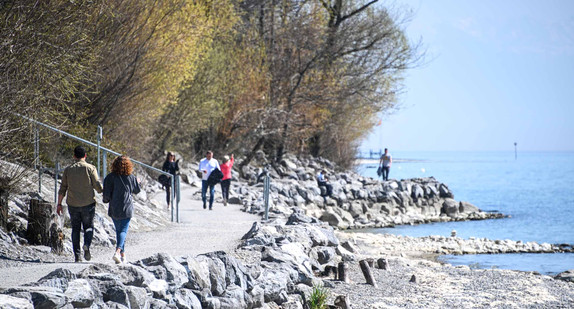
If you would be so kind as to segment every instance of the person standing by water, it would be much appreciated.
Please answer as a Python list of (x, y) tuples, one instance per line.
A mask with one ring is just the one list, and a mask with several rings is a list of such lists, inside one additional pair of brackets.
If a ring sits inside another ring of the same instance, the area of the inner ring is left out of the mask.
[[(93, 222), (95, 214), (96, 204), (94, 190), (101, 194), (102, 186), (99, 180), (98, 173), (96, 167), (86, 162), (86, 152), (83, 147), (77, 146), (74, 150), (74, 158), (76, 162), (68, 167), (64, 170), (58, 195), (57, 214), (61, 216), (63, 212), (62, 205), (63, 198), (67, 195), (66, 202), (68, 206), (68, 212), (70, 216), (72, 229), (72, 236), (71, 234), (75, 262), (82, 262), (81, 249), (84, 249), (84, 257), (87, 261), (91, 260), (90, 247), (93, 237)], [(80, 248), (80, 233), (83, 227), (84, 233), (84, 243), (83, 248)]]
[(380, 159), (380, 165), (382, 168), (382, 176), (384, 181), (387, 181), (391, 165), (392, 165), (392, 156), (388, 153), (388, 149), (386, 147), (383, 154)]
[(213, 158), (213, 151), (206, 151), (206, 157), (200, 161), (199, 165), (199, 169), (202, 174), (202, 194), (203, 208), (206, 209), (207, 189), (209, 186), (210, 194), (209, 209), (212, 210), (214, 198), (215, 188), (215, 184), (208, 183), (208, 179), (213, 170), (220, 168), (217, 160)]
[(223, 159), (223, 163), (220, 166), (221, 172), (223, 173), (223, 177), (221, 181), (221, 186), (223, 201), (224, 206), (227, 206), (229, 195), (229, 191), (231, 179), (232, 177), (231, 172), (234, 162), (234, 156), (232, 153), (230, 157), (226, 155), (225, 155)]
[[(166, 159), (162, 167), (162, 171), (170, 173), (174, 178), (176, 174), (179, 170), (179, 160), (175, 161), (175, 154), (168, 152), (166, 158)], [(166, 190), (166, 198), (167, 204), (168, 210), (170, 206), (171, 188), (171, 178), (164, 186)]]
[(133, 165), (130, 159), (126, 156), (118, 156), (113, 162), (111, 173), (104, 179), (103, 202), (109, 203), (108, 214), (112, 219), (116, 230), (116, 250), (112, 258), (116, 264), (126, 263), (125, 247), (125, 243), (130, 221), (133, 215), (134, 209), (132, 194), (138, 194), (141, 190), (136, 177), (132, 174), (133, 170)]

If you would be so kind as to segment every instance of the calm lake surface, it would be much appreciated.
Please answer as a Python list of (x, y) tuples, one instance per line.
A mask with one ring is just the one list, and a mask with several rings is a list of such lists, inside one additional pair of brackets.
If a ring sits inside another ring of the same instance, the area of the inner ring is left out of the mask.
[[(574, 244), (574, 152), (519, 152), (516, 160), (513, 152), (391, 152), (394, 161), (390, 173), (390, 178), (399, 179), (434, 176), (438, 181), (446, 183), (457, 201), (467, 201), (486, 211), (497, 211), (511, 216), (512, 218), (478, 221), (438, 223), (369, 230), (378, 233), (387, 233), (417, 237), (432, 235), (450, 236), (452, 230), (457, 230), (457, 236), (462, 238), (477, 237), (493, 239), (507, 239), (556, 244), (565, 243)], [(546, 274), (554, 274), (570, 269), (574, 269), (574, 254), (500, 254), (488, 255), (444, 256), (443, 260), (455, 265), (470, 265), (474, 267), (513, 269), (527, 271), (536, 271)], [(376, 178), (376, 164), (363, 164), (357, 169), (362, 175)]]

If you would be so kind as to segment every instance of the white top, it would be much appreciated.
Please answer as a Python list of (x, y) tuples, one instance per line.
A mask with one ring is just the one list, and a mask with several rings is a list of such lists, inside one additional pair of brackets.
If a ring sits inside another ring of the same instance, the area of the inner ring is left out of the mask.
[(213, 158), (209, 160), (208, 161), (206, 157), (200, 161), (199, 165), (199, 169), (202, 174), (202, 180), (207, 180), (212, 171), (219, 167), (219, 164), (217, 160)]
[(392, 155), (391, 157), (390, 153), (386, 153), (388, 154), (383, 154), (381, 157), (383, 167), (390, 167), (391, 165), (392, 159)]
[(324, 174), (320, 172), (317, 175), (317, 180), (321, 182), (325, 182), (326, 181), (325, 178)]

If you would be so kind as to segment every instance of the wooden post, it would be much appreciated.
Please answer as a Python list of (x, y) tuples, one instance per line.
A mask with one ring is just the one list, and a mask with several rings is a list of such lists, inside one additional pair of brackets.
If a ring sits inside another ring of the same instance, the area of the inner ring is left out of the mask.
[(348, 296), (346, 295), (338, 295), (335, 299), (334, 304), (337, 308), (346, 309), (351, 309), (350, 304), (349, 306)]
[(379, 258), (377, 261), (377, 265), (379, 269), (387, 270), (388, 266), (388, 261), (384, 258)]
[(338, 265), (338, 274), (337, 279), (346, 283), (349, 283), (348, 274), (348, 265), (345, 263), (344, 262), (340, 262)]
[(28, 217), (28, 224), (27, 228), (26, 237), (29, 243), (33, 245), (48, 245), (50, 223), (51, 209), (51, 204), (45, 201), (40, 201), (36, 199), (32, 199), (30, 202), (30, 207)]
[(59, 255), (64, 253), (64, 234), (62, 230), (56, 222), (52, 222), (50, 229), (49, 244), (51, 248), (51, 252)]
[(359, 263), (364, 276), (368, 284), (370, 284), (375, 287), (377, 287), (376, 281), (374, 279), (372, 275), (371, 270), (368, 264), (368, 261), (366, 260), (361, 260)]
[(43, 245), (52, 247), (52, 252), (59, 254), (63, 253), (63, 245), (64, 235), (59, 225), (57, 216), (54, 212), (51, 203), (44, 201), (40, 201), (36, 199), (32, 199), (30, 202), (30, 208), (28, 216), (28, 223), (26, 237), (31, 245)]
[(371, 268), (375, 267), (374, 263), (374, 259), (372, 258), (367, 258), (366, 260), (370, 268)]

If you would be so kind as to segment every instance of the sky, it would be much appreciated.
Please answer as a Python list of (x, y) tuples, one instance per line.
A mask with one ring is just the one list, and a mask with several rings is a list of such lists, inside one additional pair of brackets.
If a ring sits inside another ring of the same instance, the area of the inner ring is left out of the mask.
[(574, 151), (574, 82), (574, 0), (467, 0), (397, 0), (394, 4), (414, 10), (412, 20), (405, 27), (409, 39), (414, 42), (421, 40), (427, 56), (424, 64), (405, 72), (403, 94), (399, 97), (400, 109), (390, 115), (381, 115), (382, 122), (361, 145), (362, 150), (389, 148), (390, 152), (401, 151), (514, 151), (514, 142), (520, 151)]

